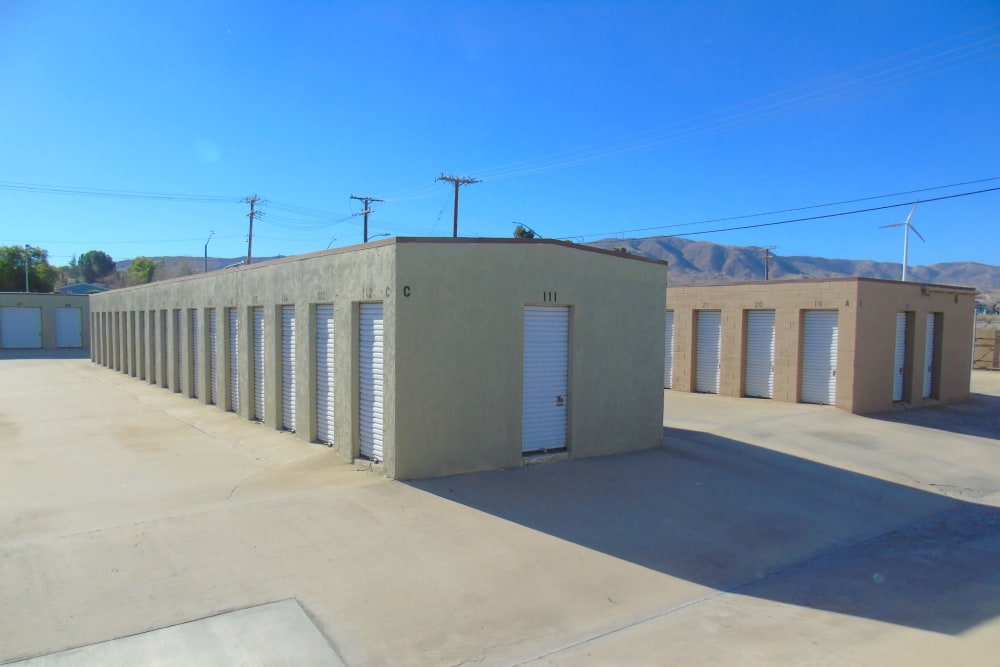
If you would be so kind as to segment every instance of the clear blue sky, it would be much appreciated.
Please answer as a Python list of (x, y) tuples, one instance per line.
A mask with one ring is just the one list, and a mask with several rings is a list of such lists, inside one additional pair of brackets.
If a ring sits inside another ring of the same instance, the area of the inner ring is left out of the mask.
[[(254, 256), (289, 255), (361, 242), (361, 221), (350, 195), (381, 197), (370, 220), (371, 234), (451, 236), (453, 190), (435, 179), (443, 173), (483, 179), (461, 189), (459, 231), (462, 236), (509, 237), (517, 220), (552, 238), (594, 239), (674, 234), (731, 245), (777, 245), (776, 254), (901, 261), (902, 230), (877, 227), (905, 219), (908, 207), (806, 222), (700, 235), (687, 234), (1000, 187), (1000, 7), (996, 0), (783, 2), (774, 1), (606, 2), (176, 2), (2, 0), (0, 9), (0, 243), (44, 246), (55, 265), (93, 248), (119, 259), (161, 255), (200, 255), (211, 230), (210, 256), (234, 257), (246, 254), (247, 208), (240, 200), (254, 192), (270, 202), (255, 226)], [(1000, 262), (1000, 191), (921, 204), (912, 221), (928, 242), (911, 241), (910, 264), (956, 261)], [(978, 183), (802, 211), (679, 227), (673, 225), (817, 205), (992, 178)], [(90, 196), (94, 190), (177, 194), (177, 199)]]

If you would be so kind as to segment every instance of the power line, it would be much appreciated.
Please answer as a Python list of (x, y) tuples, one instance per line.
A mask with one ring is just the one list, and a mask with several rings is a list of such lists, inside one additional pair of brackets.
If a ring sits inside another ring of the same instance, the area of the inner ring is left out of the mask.
[(601, 236), (614, 235), (628, 233), (637, 233), (672, 228), (692, 226), (774, 215), (835, 206), (900, 196), (981, 183), (1000, 180), (1000, 176), (943, 185), (934, 186), (893, 193), (851, 199), (834, 202), (796, 207), (777, 210), (702, 220), (698, 221), (623, 230), (618, 230), (588, 234), (583, 238), (595, 238)]
[(0, 190), (16, 191), (51, 194), (129, 199), (172, 201), (195, 203), (240, 203), (243, 198), (209, 195), (197, 195), (169, 193), (117, 190), (71, 186), (65, 186), (38, 184), (9, 181), (0, 181)]
[(1000, 191), (1000, 186), (976, 191), (940, 196), (935, 198), (923, 199), (855, 210), (794, 219), (717, 229), (688, 232), (684, 236), (699, 235), (764, 227), (781, 225), (799, 222), (818, 220), (870, 212), (913, 205), (918, 202), (925, 203), (975, 195), (996, 191)]

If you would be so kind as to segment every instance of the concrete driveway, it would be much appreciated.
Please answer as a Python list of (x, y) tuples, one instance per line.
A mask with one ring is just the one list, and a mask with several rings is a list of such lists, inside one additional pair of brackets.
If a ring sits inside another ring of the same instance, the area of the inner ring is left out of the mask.
[[(666, 446), (649, 452), (409, 483), (387, 481), (339, 460), (329, 451), (78, 359), (6, 359), (0, 365), (0, 662), (16, 661), (127, 637), (294, 598), (339, 661), (348, 665), (619, 665), (775, 665), (996, 664), (1000, 622), (1000, 374), (974, 373), (974, 399), (967, 405), (866, 418), (821, 407), (664, 392)], [(234, 625), (231, 642), (264, 646), (287, 641), (284, 626), (275, 624), (274, 637)], [(114, 652), (91, 649), (74, 664), (107, 664)], [(261, 648), (258, 664), (281, 664), (281, 660)]]

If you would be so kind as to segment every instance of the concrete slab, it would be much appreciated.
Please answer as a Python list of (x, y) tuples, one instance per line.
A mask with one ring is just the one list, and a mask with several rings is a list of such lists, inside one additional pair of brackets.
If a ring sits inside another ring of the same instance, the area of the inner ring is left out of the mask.
[(142, 665), (156, 665), (160, 667), (215, 667), (219, 665), (312, 665), (326, 667), (339, 667), (345, 665), (295, 600), (286, 600), (222, 614), (136, 635), (13, 663), (19, 667), (70, 667), (82, 665), (101, 665), (107, 667)]
[(665, 392), (667, 445), (628, 456), (547, 463), (514, 470), (401, 484), (358, 470), (321, 448), (78, 359), (2, 359), (0, 363), (0, 662), (26, 659), (173, 626), (237, 609), (295, 598), (347, 665), (683, 664), (766, 665), (994, 664), (1000, 637), (1000, 525), (1000, 431), (991, 407), (1000, 395), (1000, 374), (973, 375), (977, 399), (969, 406), (865, 418), (826, 408)]

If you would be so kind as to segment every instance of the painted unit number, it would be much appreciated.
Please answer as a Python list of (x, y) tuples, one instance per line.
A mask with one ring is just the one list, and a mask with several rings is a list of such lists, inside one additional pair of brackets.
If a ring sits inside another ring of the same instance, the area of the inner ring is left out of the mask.
[(553, 292), (543, 292), (543, 302), (557, 302), (557, 292), (551, 291)]

